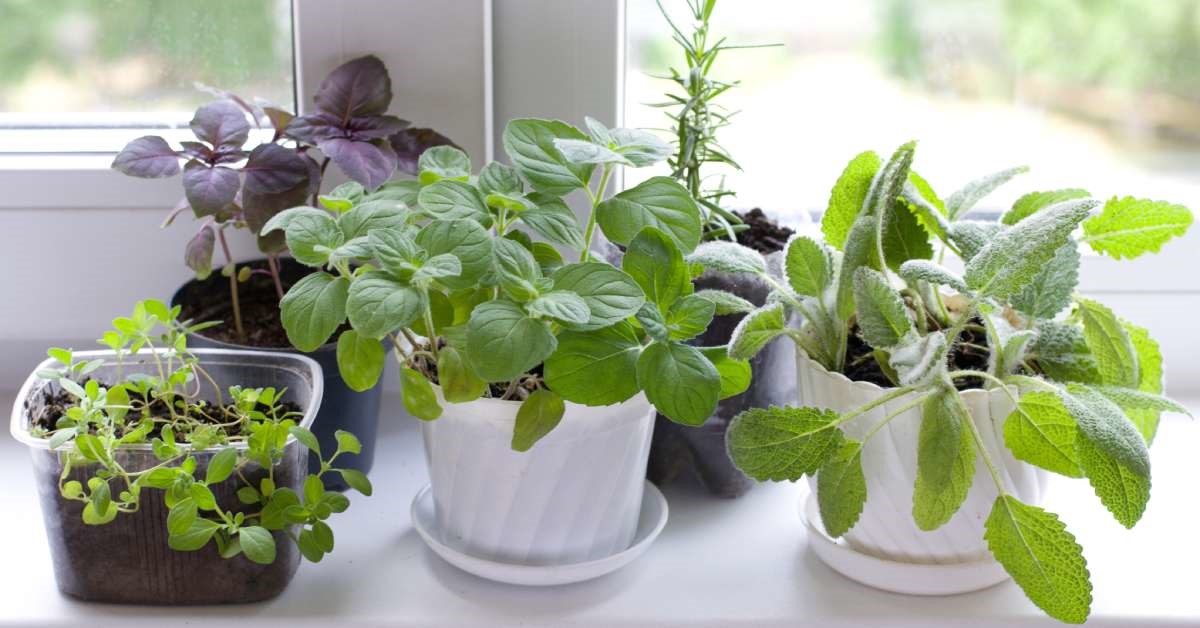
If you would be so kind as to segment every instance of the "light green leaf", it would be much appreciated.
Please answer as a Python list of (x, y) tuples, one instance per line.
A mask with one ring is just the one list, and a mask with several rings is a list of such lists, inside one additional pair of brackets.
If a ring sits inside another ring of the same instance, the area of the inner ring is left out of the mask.
[(725, 399), (745, 392), (749, 387), (752, 377), (752, 368), (747, 360), (736, 360), (729, 357), (725, 346), (716, 347), (701, 347), (700, 351), (716, 368), (721, 378), (720, 399)]
[(592, 330), (610, 326), (635, 314), (646, 300), (641, 288), (630, 275), (608, 264), (599, 262), (587, 262), (563, 266), (551, 276), (554, 289), (568, 291), (578, 294), (588, 306), (590, 314), (587, 324), (571, 325), (572, 330)]
[(354, 280), (349, 289), (346, 310), (352, 327), (363, 337), (376, 340), (409, 325), (421, 315), (425, 302), (420, 291), (377, 271), (371, 271)]
[(1072, 238), (1057, 251), (1049, 263), (1036, 274), (1030, 282), (1010, 297), (1013, 308), (1033, 318), (1051, 319), (1069, 305), (1078, 282), (1078, 273), (1081, 260), (1077, 244)]
[(1029, 171), (1028, 166), (1021, 166), (999, 171), (974, 180), (969, 183), (946, 198), (945, 205), (948, 214), (951, 220), (956, 220), (970, 211), (977, 203), (996, 189), (1016, 176)]
[(797, 294), (816, 297), (821, 296), (832, 280), (832, 262), (828, 253), (822, 245), (811, 238), (804, 236), (797, 236), (790, 239), (786, 246), (784, 256), (784, 270), (790, 285)]
[(666, 314), (665, 321), (669, 331), (669, 337), (674, 340), (687, 340), (698, 336), (706, 331), (715, 314), (715, 305), (706, 299), (692, 295), (687, 295), (676, 301)]
[(418, 198), (420, 209), (426, 214), (435, 219), (448, 220), (473, 220), (485, 226), (491, 226), (491, 216), (484, 198), (477, 188), (465, 182), (453, 180), (442, 180), (422, 188)]
[(538, 389), (523, 401), (517, 412), (511, 446), (514, 451), (527, 452), (532, 446), (556, 427), (565, 413), (565, 404), (561, 396), (550, 390)]
[(405, 204), (399, 201), (384, 199), (364, 202), (339, 216), (336, 223), (347, 241), (367, 235), (371, 230), (380, 229), (390, 230), (399, 229), (407, 225), (411, 212)]
[(442, 277), (439, 282), (452, 289), (457, 290), (475, 287), (483, 276), (492, 269), (492, 239), (485, 228), (474, 220), (435, 220), (424, 226), (416, 236), (415, 242), (432, 257), (444, 254), (452, 254), (460, 260), (461, 271), (456, 277)]
[[(1078, 425), (1082, 436), (1097, 446), (1099, 450), (1122, 466), (1142, 477), (1148, 478), (1150, 474), (1150, 465), (1148, 449), (1144, 440), (1138, 431), (1124, 415), (1118, 406), (1096, 391), (1084, 385), (1072, 383), (1068, 385), (1063, 401), (1065, 406)], [(1086, 464), (1083, 471), (1088, 472)]]
[(238, 456), (237, 448), (227, 447), (221, 450), (212, 456), (207, 465), (205, 479), (205, 483), (211, 485), (220, 483), (227, 479), (233, 472), (237, 462)]
[(435, 146), (424, 151), (420, 156), (418, 162), (419, 182), (426, 186), (444, 179), (451, 179), (465, 181), (469, 178), (471, 171), (471, 165), (469, 156), (461, 150), (452, 146)]
[(643, 290), (646, 300), (657, 305), (663, 313), (677, 300), (693, 290), (689, 270), (680, 251), (671, 237), (661, 230), (648, 227), (640, 232), (630, 243), (622, 262), (623, 269)]
[(690, 252), (699, 244), (701, 236), (701, 225), (700, 212), (694, 200), (685, 188), (671, 178), (659, 176), (651, 178), (600, 203), (596, 210), (597, 221), (606, 236), (615, 243), (628, 246), (645, 227), (653, 227), (663, 231), (672, 237), (683, 252)]
[(714, 304), (715, 308), (715, 316), (748, 313), (755, 309), (754, 304), (749, 301), (729, 292), (721, 290), (706, 289), (695, 292), (694, 296), (704, 299)]
[[(405, 409), (413, 416), (419, 419), (428, 421), (437, 419), (441, 415), (443, 410), (438, 402), (436, 394), (429, 380), (419, 372), (409, 366), (401, 366), (400, 371), (400, 377), (402, 400)], [(369, 495), (369, 491), (363, 491), (348, 481), (351, 485), (365, 494)], [(342, 477), (346, 476), (344, 469)]]
[(555, 138), (586, 140), (587, 136), (568, 124), (558, 121), (531, 119), (514, 119), (507, 124), (503, 136), (503, 145), (514, 166), (536, 191), (561, 197), (572, 191), (586, 186), (595, 166), (591, 164), (573, 164), (566, 160), (554, 145)]
[(381, 341), (362, 335), (354, 329), (341, 332), (337, 344), (336, 356), (339, 372), (345, 382), (351, 389), (360, 392), (373, 388), (381, 375), (385, 364), (386, 352)]
[(652, 165), (668, 158), (673, 152), (672, 146), (652, 133), (641, 129), (617, 128), (608, 131), (608, 137), (611, 142), (610, 146), (629, 161), (635, 167), (644, 167)]
[(674, 422), (694, 426), (703, 424), (715, 410), (719, 397), (721, 382), (720, 375), (714, 365), (695, 347), (675, 342), (655, 342), (643, 351), (637, 362), (637, 381), (649, 400), (659, 412)]
[[(1139, 381), (1138, 390), (1150, 393), (1163, 393), (1163, 383), (1162, 356), (1157, 342), (1150, 337), (1145, 329), (1122, 319), (1121, 323), (1133, 344), (1138, 361)], [(1148, 443), (1152, 442), (1156, 433), (1160, 416), (1159, 411), (1144, 409), (1132, 409), (1124, 408), (1131, 421), (1133, 421)]]
[(186, 533), (192, 526), (197, 517), (198, 509), (196, 502), (190, 497), (187, 497), (178, 501), (168, 512), (166, 524), (169, 535), (177, 535)]
[(1129, 335), (1111, 309), (1096, 301), (1081, 297), (1077, 299), (1079, 315), (1082, 321), (1084, 338), (1088, 348), (1095, 359), (1103, 383), (1123, 387), (1136, 388), (1140, 383), (1137, 355)]
[(311, 352), (323, 345), (346, 318), (347, 300), (350, 284), (349, 280), (322, 272), (316, 272), (306, 276), (290, 288), (280, 304), (282, 323), (290, 342), (300, 351)]
[(1077, 444), (1080, 463), (1096, 494), (1117, 521), (1127, 528), (1132, 528), (1138, 521), (1144, 512), (1150, 496), (1151, 480), (1149, 476), (1141, 476), (1103, 451), (1089, 439), (1079, 439)]
[(823, 468), (840, 449), (845, 439), (836, 425), (840, 417), (835, 411), (815, 408), (785, 407), (755, 408), (742, 412), (733, 419), (727, 433), (728, 450), (734, 462), (744, 473), (757, 480), (795, 481), (806, 475), (811, 475)]
[(575, 164), (612, 164), (633, 165), (630, 161), (623, 156), (607, 147), (598, 144), (588, 139), (554, 138), (554, 146), (568, 163)]
[(574, 212), (561, 199), (536, 193), (529, 196), (530, 201), (536, 206), (520, 214), (520, 220), (527, 226), (550, 242), (567, 247), (576, 251), (582, 251), (586, 246)]
[(493, 263), (500, 286), (509, 297), (520, 302), (528, 301), (538, 296), (537, 280), (541, 278), (541, 270), (531, 252), (518, 242), (507, 238), (498, 238), (493, 243)]
[(342, 430), (335, 430), (335, 438), (338, 446), (337, 450), (341, 452), (352, 454), (360, 454), (362, 449), (361, 443), (355, 435), (349, 432)]
[(1134, 389), (1111, 386), (1095, 386), (1092, 388), (1115, 403), (1123, 410), (1127, 412), (1131, 410), (1152, 410), (1157, 412), (1168, 411), (1192, 416), (1191, 411), (1185, 406), (1167, 397), (1157, 394)]
[(169, 534), (168, 539), (168, 546), (175, 551), (197, 551), (205, 546), (219, 527), (217, 523), (204, 518), (196, 518), (185, 532), (178, 534)]
[(929, 259), (933, 257), (933, 250), (928, 231), (922, 226), (914, 212), (902, 198), (897, 198), (883, 216), (883, 249), (888, 267), (895, 271), (906, 261), (920, 259)]
[(960, 393), (954, 390), (943, 390), (929, 397), (924, 403), (918, 440), (916, 481), (914, 487), (912, 512), (914, 520), (919, 528), (926, 531), (934, 530), (949, 521), (960, 508), (968, 493), (975, 475), (976, 457), (973, 439), (969, 428), (963, 422), (972, 420), (969, 415), (965, 415), (955, 397)]
[(882, 263), (879, 257), (875, 215), (864, 214), (854, 224), (846, 241), (837, 276), (836, 311), (841, 321), (848, 321), (855, 311), (853, 284), (857, 268), (866, 267), (882, 271)]
[(688, 263), (699, 264), (707, 270), (712, 270), (731, 273), (741, 273), (759, 275), (766, 273), (766, 264), (762, 255), (754, 250), (736, 243), (725, 240), (715, 240), (702, 243), (691, 253), (685, 258)]
[(729, 346), (729, 355), (735, 359), (744, 360), (752, 358), (757, 353), (769, 342), (775, 338), (788, 332), (783, 305), (779, 303), (774, 303), (758, 309), (746, 315), (735, 328), (731, 335)]
[(285, 231), (288, 248), (293, 257), (299, 262), (314, 267), (319, 267), (327, 262), (330, 253), (339, 247), (346, 239), (336, 221), (326, 212), (317, 210), (301, 212), (294, 215), (287, 223)]
[(1069, 623), (1084, 623), (1090, 610), (1092, 587), (1082, 549), (1057, 516), (1040, 508), (1024, 504), (1011, 495), (999, 495), (985, 523), (985, 539), (991, 552), (1034, 604), (1055, 619)]
[(1016, 408), (1005, 421), (1003, 432), (1006, 445), (1017, 459), (1065, 476), (1075, 478), (1084, 477), (1077, 452), (1078, 428), (1059, 396), (1052, 392), (1036, 391), (1022, 394)]
[(472, 401), (479, 398), (486, 392), (488, 385), (486, 381), (476, 375), (467, 363), (464, 354), (458, 349), (453, 346), (444, 346), (439, 351), (437, 364), (439, 381), (444, 398), (451, 403), (462, 403)]
[(667, 327), (665, 318), (658, 308), (652, 303), (646, 302), (634, 317), (648, 336), (654, 340), (664, 342), (669, 340), (670, 333)]
[(411, 231), (404, 229), (374, 229), (367, 234), (368, 242), (379, 264), (386, 273), (398, 279), (406, 279), (410, 277), (411, 271), (425, 259), (426, 253), (416, 244)]
[(890, 285), (886, 277), (880, 272), (864, 267), (857, 270), (854, 280), (854, 289), (858, 326), (864, 337), (872, 347), (885, 349), (897, 345), (915, 331), (906, 306), (900, 296)]
[(933, 284), (945, 286), (964, 294), (970, 292), (963, 279), (955, 273), (936, 263), (926, 260), (911, 260), (902, 264), (899, 270), (899, 274), (908, 284), (914, 284), (919, 281), (925, 281)]
[(327, 194), (319, 195), (318, 199), (322, 205), (329, 210), (341, 213), (348, 211), (365, 195), (365, 190), (362, 185), (354, 181), (350, 181), (339, 185)]
[(854, 157), (848, 164), (833, 187), (828, 207), (822, 217), (822, 233), (826, 242), (837, 249), (843, 249), (852, 226), (862, 210), (873, 180), (883, 161), (874, 151), (866, 151)]
[(554, 353), (557, 342), (547, 322), (530, 317), (519, 304), (505, 300), (495, 300), (483, 304), (475, 308), (468, 323), (467, 336), (468, 360), (477, 375), (490, 382), (507, 382), (529, 371)]
[(820, 468), (817, 477), (817, 494), (819, 510), (823, 525), (827, 533), (834, 538), (842, 536), (853, 528), (861, 514), (867, 495), (867, 489), (861, 463), (862, 443), (843, 438), (841, 444)]
[(462, 271), (461, 261), (452, 254), (446, 253), (432, 256), (424, 262), (420, 266), (413, 274), (410, 281), (415, 285), (427, 287), (434, 281), (443, 281), (447, 279), (458, 277)]
[(901, 195), (901, 201), (905, 203), (913, 214), (920, 225), (931, 235), (944, 241), (948, 238), (947, 231), (950, 223), (947, 217), (944, 204), (934, 191), (928, 182), (914, 171), (910, 170), (908, 179)]
[(510, 166), (497, 162), (489, 162), (481, 171), (478, 178), (478, 186), (485, 195), (490, 194), (521, 195), (524, 191), (524, 186), (517, 171)]
[(1193, 215), (1186, 207), (1166, 202), (1130, 197), (1118, 198), (1114, 196), (1105, 205), (1101, 213), (1092, 217), (1083, 223), (1084, 240), (1097, 252), (1107, 254), (1116, 259), (1132, 259), (1149, 252), (1158, 252), (1164, 243), (1174, 237), (1182, 236), (1192, 224)]
[(1065, 201), (1081, 199), (1091, 197), (1086, 190), (1076, 188), (1064, 189), (1028, 193), (1019, 198), (1010, 209), (1001, 218), (1001, 223), (1007, 225), (1013, 225), (1041, 210), (1052, 205)]
[(566, 324), (586, 324), (590, 317), (590, 313), (587, 303), (575, 293), (563, 290), (555, 290), (539, 296), (526, 305), (527, 311), (532, 315), (538, 317), (551, 318)]
[(993, 238), (967, 263), (964, 277), (968, 285), (982, 295), (1003, 299), (1018, 291), (1031, 281), (1069, 240), (1071, 232), (1088, 214), (1095, 202), (1090, 199), (1062, 203), (1046, 209), (1001, 232)]
[(621, 322), (606, 328), (590, 332), (564, 331), (558, 335), (558, 349), (545, 361), (545, 376), (547, 385), (566, 399), (575, 403), (592, 406), (612, 405), (628, 399), (639, 391), (636, 373), (638, 358), (643, 348), (632, 325)]
[(272, 564), (276, 558), (276, 546), (274, 538), (271, 532), (262, 527), (256, 526), (244, 526), (238, 530), (238, 536), (241, 548), (246, 557), (257, 564)]

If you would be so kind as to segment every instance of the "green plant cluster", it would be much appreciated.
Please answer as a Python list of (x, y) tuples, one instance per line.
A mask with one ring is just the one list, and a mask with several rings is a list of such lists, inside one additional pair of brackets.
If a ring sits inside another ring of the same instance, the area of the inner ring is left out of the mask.
[[(54, 382), (75, 399), (52, 430), (31, 430), (32, 436), (48, 438), (51, 447), (60, 451), (64, 462), (58, 488), (64, 499), (83, 502), (82, 521), (92, 525), (108, 524), (121, 514), (138, 511), (144, 489), (160, 489), (169, 512), (165, 522), (171, 549), (194, 552), (213, 542), (224, 559), (242, 554), (255, 563), (273, 564), (277, 553), (275, 532), (281, 532), (296, 542), (303, 556), (315, 563), (334, 548), (334, 535), (326, 519), (349, 508), (347, 496), (326, 489), (322, 477), (338, 472), (349, 486), (368, 496), (373, 492), (369, 480), (359, 471), (332, 466), (342, 453), (357, 454), (361, 447), (354, 434), (337, 432), (338, 451), (321, 462), (320, 472), (307, 476), (301, 493), (276, 484), (275, 472), (292, 437), (319, 457), (321, 453), (314, 434), (296, 423), (297, 415), (282, 407), (283, 389), (228, 387), (228, 399), (186, 346), (186, 336), (210, 325), (178, 321), (179, 307), (168, 309), (160, 300), (139, 301), (130, 317), (117, 318), (99, 342), (117, 353), (119, 372), (130, 355), (152, 359), (153, 374), (130, 373), (107, 385), (89, 377), (103, 365), (103, 359), (77, 361), (72, 351), (53, 347), (47, 353), (63, 366), (39, 371), (38, 376)], [(147, 444), (158, 464), (137, 470), (124, 468), (121, 449)], [(235, 482), (241, 509), (222, 509), (212, 489), (228, 482)], [(206, 382), (219, 399), (213, 404), (200, 398)], [(77, 468), (90, 475), (84, 483), (70, 478)]]
[[(606, 199), (605, 192), (617, 167), (644, 167), (664, 159), (670, 148), (648, 131), (609, 127), (588, 118), (587, 133), (560, 121), (520, 119), (508, 123), (502, 141), (513, 166), (490, 162), (475, 176), (468, 156), (453, 147), (434, 147), (421, 155), (417, 180), (389, 182), (370, 194), (354, 183), (343, 185), (322, 198), (323, 209), (302, 206), (281, 213), (264, 227), (264, 234), (281, 228), (296, 260), (319, 269), (295, 285), (281, 302), (283, 323), (291, 342), (302, 351), (316, 349), (348, 321), (337, 339), (339, 368), (351, 387), (361, 390), (374, 386), (385, 365), (385, 340), (400, 365), (403, 402), (412, 415), (430, 421), (441, 415), (443, 402), (466, 402), (487, 396), (521, 401), (512, 446), (525, 451), (561, 421), (566, 401), (595, 406), (619, 403), (642, 391), (663, 414), (685, 424), (700, 424), (711, 414), (720, 398), (743, 391), (749, 380), (749, 363), (728, 359), (723, 347), (697, 348), (685, 343), (705, 330), (718, 308), (711, 295), (693, 294), (693, 269), (683, 258), (701, 242), (701, 214), (687, 190), (668, 177), (655, 177)], [(627, 248), (620, 269), (588, 252), (598, 227), (608, 239)], [(563, 197), (580, 191), (590, 206), (582, 228)]]
[[(1146, 330), (1117, 316), (1105, 305), (1076, 294), (1081, 243), (1119, 260), (1157, 251), (1167, 240), (1183, 234), (1193, 221), (1189, 209), (1171, 203), (1118, 196), (1102, 202), (1079, 188), (1027, 193), (996, 221), (973, 220), (969, 212), (983, 196), (1025, 170), (1019, 167), (987, 176), (942, 199), (912, 168), (915, 145), (902, 145), (886, 162), (871, 151), (855, 156), (836, 183), (822, 225), (824, 243), (808, 237), (793, 237), (785, 252), (785, 278), (772, 277), (758, 255), (726, 242), (705, 243), (688, 260), (713, 268), (759, 275), (776, 287), (766, 305), (750, 313), (735, 331), (728, 350), (731, 359), (748, 359), (773, 338), (787, 335), (811, 358), (833, 373), (845, 370), (850, 359), (873, 359), (893, 386), (868, 404), (844, 413), (813, 407), (754, 409), (739, 415), (731, 425), (727, 445), (736, 465), (755, 479), (781, 481), (815, 474), (821, 516), (827, 531), (837, 538), (855, 526), (868, 493), (861, 465), (864, 443), (893, 418), (919, 406), (921, 417), (912, 515), (919, 529), (936, 530), (957, 512), (973, 482), (978, 455), (999, 493), (985, 527), (989, 549), (1035, 604), (1060, 621), (1082, 622), (1090, 611), (1091, 587), (1081, 549), (1056, 515), (1011, 496), (970, 415), (959, 388), (979, 386), (1002, 390), (1015, 406), (1004, 426), (1004, 442), (1017, 460), (1070, 477), (1088, 479), (1102, 503), (1128, 528), (1139, 520), (1150, 494), (1149, 448), (1162, 411), (1187, 412), (1182, 406), (1162, 396), (1162, 357)], [(857, 441), (846, 436), (839, 426), (899, 398), (904, 402)], [(962, 368), (954, 359), (965, 346), (988, 355), (986, 368)], [(846, 355), (852, 333), (871, 347), (867, 356)], [(964, 270), (960, 275), (942, 262), (947, 252), (961, 259)], [(803, 321), (796, 327), (788, 323), (793, 313)]]

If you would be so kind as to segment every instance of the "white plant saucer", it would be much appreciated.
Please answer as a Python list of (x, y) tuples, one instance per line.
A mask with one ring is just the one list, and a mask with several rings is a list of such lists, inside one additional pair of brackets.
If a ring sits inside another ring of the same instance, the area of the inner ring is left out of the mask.
[(828, 566), (850, 579), (881, 590), (912, 595), (951, 595), (981, 590), (1008, 580), (1009, 576), (997, 562), (991, 559), (967, 563), (939, 564), (898, 562), (863, 553), (851, 547), (843, 540), (834, 539), (827, 534), (821, 521), (816, 496), (810, 494), (800, 507), (800, 515), (809, 532), (810, 545), (818, 557)]
[(428, 484), (416, 494), (411, 506), (411, 518), (414, 528), (429, 547), (443, 559), (462, 570), (486, 579), (505, 583), (532, 586), (553, 586), (590, 580), (612, 572), (628, 564), (643, 554), (664, 529), (668, 516), (668, 505), (664, 496), (654, 485), (647, 481), (644, 489), (638, 527), (633, 541), (628, 548), (604, 558), (563, 565), (529, 565), (500, 562), (467, 554), (442, 542), (437, 520), (431, 488)]

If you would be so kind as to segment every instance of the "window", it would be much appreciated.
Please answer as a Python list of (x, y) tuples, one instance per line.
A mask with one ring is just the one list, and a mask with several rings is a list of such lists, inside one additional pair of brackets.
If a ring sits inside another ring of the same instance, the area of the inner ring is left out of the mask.
[[(736, 208), (760, 207), (790, 224), (804, 223), (827, 205), (829, 191), (845, 162), (862, 150), (888, 151), (908, 139), (919, 139), (916, 166), (943, 196), (975, 176), (1017, 165), (1030, 165), (1031, 172), (991, 196), (982, 210), (1006, 208), (1020, 193), (1041, 188), (1082, 187), (1101, 197), (1119, 193), (1171, 199), (1197, 206), (1200, 192), (1200, 3), (1195, 0), (1089, 2), (1085, 0), (846, 0), (834, 4), (773, 0), (726, 0), (717, 4), (713, 26), (732, 43), (782, 43), (782, 47), (724, 52), (715, 71), (720, 79), (741, 78), (742, 86), (722, 96), (728, 109), (741, 111), (720, 138), (745, 171), (728, 173), (727, 185), (739, 195), (730, 204)], [(668, 82), (651, 78), (679, 60), (655, 0), (628, 0), (625, 120), (629, 126), (663, 127), (663, 111), (645, 105), (660, 101)], [(683, 29), (689, 22), (684, 1), (663, 1)]]
[(207, 2), (181, 2), (174, 0), (5, 0), (0, 7), (0, 153), (113, 153), (130, 139), (151, 129), (185, 128), (195, 108), (213, 98), (216, 89), (251, 95), (293, 110), (295, 105), (292, 42), (292, 3), (288, 0), (211, 0)]

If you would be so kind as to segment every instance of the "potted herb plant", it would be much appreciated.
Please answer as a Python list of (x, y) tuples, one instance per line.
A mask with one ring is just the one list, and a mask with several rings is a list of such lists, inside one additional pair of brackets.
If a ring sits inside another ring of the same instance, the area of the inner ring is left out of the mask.
[[(694, 293), (684, 256), (702, 240), (700, 212), (688, 191), (671, 178), (657, 177), (605, 199), (606, 190), (616, 168), (645, 166), (664, 159), (670, 148), (647, 131), (607, 127), (589, 118), (587, 134), (561, 121), (518, 119), (507, 123), (503, 144), (513, 166), (490, 162), (474, 177), (468, 155), (449, 146), (432, 148), (420, 157), (417, 201), (403, 210), (331, 195), (323, 208), (294, 208), (268, 221), (263, 234), (281, 229), (297, 259), (319, 269), (292, 287), (282, 302), (283, 323), (294, 345), (315, 347), (337, 333), (338, 360), (344, 379), (365, 388), (378, 380), (386, 358), (380, 339), (387, 341), (400, 367), (403, 404), (422, 421), (440, 539), (468, 555), (505, 564), (553, 566), (606, 557), (628, 547), (638, 524), (654, 408), (675, 421), (696, 426), (708, 418), (720, 399), (744, 390), (750, 376), (748, 363), (729, 359), (723, 347), (695, 347), (685, 342), (704, 332), (724, 295)], [(598, 230), (627, 249), (620, 267), (597, 259), (589, 250)], [(582, 191), (590, 207), (583, 228), (562, 197)]]
[[(793, 481), (807, 475), (816, 497), (809, 510), (817, 554), (851, 578), (898, 591), (947, 592), (982, 588), (1000, 580), (991, 576), (988, 552), (1036, 605), (1062, 622), (1083, 622), (1093, 594), (1082, 550), (1059, 517), (1040, 506), (1046, 472), (1088, 479), (1101, 501), (1126, 528), (1138, 522), (1150, 495), (1149, 447), (1162, 411), (1187, 411), (1163, 395), (1162, 355), (1146, 330), (1120, 318), (1101, 303), (1075, 294), (1082, 242), (1119, 260), (1157, 251), (1169, 239), (1184, 233), (1193, 219), (1188, 209), (1166, 202), (1115, 196), (1103, 203), (1079, 188), (1034, 192), (1021, 197), (997, 222), (965, 218), (978, 200), (1023, 169), (1008, 170), (980, 179), (942, 200), (911, 168), (914, 146), (907, 143), (885, 163), (871, 151), (856, 156), (836, 184), (822, 227), (825, 243), (799, 236), (787, 245), (783, 282), (763, 273), (760, 261), (728, 247), (696, 250), (695, 261), (737, 272), (752, 272), (777, 285), (768, 305), (748, 315), (735, 333), (729, 351), (733, 358), (748, 358), (772, 337), (789, 336), (798, 346), (799, 406), (749, 410), (735, 418), (728, 435), (729, 450), (738, 467), (757, 480)], [(965, 265), (961, 274), (935, 261), (931, 238)], [(804, 318), (798, 328), (786, 324), (790, 311)], [(917, 562), (920, 572), (896, 569)], [(911, 581), (888, 580), (897, 573)]]
[[(729, 44), (709, 31), (717, 0), (688, 0), (692, 30), (684, 33), (659, 2), (660, 11), (672, 30), (673, 39), (684, 60), (684, 67), (671, 69), (668, 79), (674, 88), (658, 106), (665, 109), (670, 120), (673, 150), (667, 160), (672, 177), (686, 187), (701, 211), (702, 239), (734, 241), (766, 255), (769, 263), (777, 265), (792, 230), (778, 224), (757, 207), (744, 213), (725, 208), (736, 194), (725, 187), (721, 169), (742, 169), (718, 138), (719, 132), (731, 123), (733, 115), (719, 104), (720, 97), (738, 86), (738, 82), (719, 81), (711, 75), (720, 54), (725, 51), (766, 46)], [(744, 409), (786, 403), (792, 399), (794, 378), (794, 353), (790, 345), (782, 340), (770, 343), (750, 360), (754, 380), (744, 393), (723, 399), (710, 419), (698, 428), (683, 427), (662, 417), (657, 420), (648, 468), (648, 477), (658, 485), (667, 484), (691, 467), (711, 493), (732, 498), (744, 494), (754, 483), (734, 466), (725, 449), (725, 433), (732, 418)], [(763, 304), (772, 288), (757, 277), (711, 269), (693, 280), (698, 291), (718, 290), (738, 297), (718, 302), (716, 318), (707, 330), (693, 341), (701, 346), (725, 345), (744, 314)]]
[[(362, 447), (353, 434), (338, 431), (336, 451), (326, 459), (310, 429), (323, 393), (320, 366), (303, 355), (216, 349), (188, 349), (187, 337), (205, 327), (177, 320), (181, 308), (150, 300), (138, 303), (130, 317), (118, 318), (101, 339), (107, 350), (78, 352), (55, 348), (22, 387), (12, 410), (11, 433), (29, 447), (59, 589), (68, 595), (90, 601), (145, 604), (209, 604), (259, 601), (277, 595), (289, 584), (302, 556), (316, 563), (335, 546), (328, 518), (347, 509), (349, 498), (326, 488), (327, 479), (334, 474), (364, 494), (371, 494), (371, 484), (361, 472), (332, 466)], [(306, 474), (303, 454), (307, 448), (321, 461), (318, 470)]]
[[(112, 167), (130, 176), (151, 178), (181, 175), (185, 198), (167, 218), (166, 225), (189, 209), (200, 225), (185, 249), (185, 262), (197, 275), (176, 292), (170, 303), (181, 306), (185, 317), (224, 323), (204, 330), (192, 341), (195, 346), (290, 350), (279, 316), (279, 302), (286, 290), (309, 272), (307, 267), (284, 256), (288, 251), (282, 236), (256, 236), (270, 218), (286, 208), (316, 203), (330, 162), (341, 169), (364, 200), (400, 207), (416, 182), (387, 182), (397, 171), (416, 175), (416, 158), (428, 147), (452, 143), (431, 129), (410, 127), (408, 122), (386, 113), (393, 96), (386, 66), (374, 55), (348, 61), (330, 73), (315, 92), (315, 112), (299, 116), (229, 94), (198, 109), (190, 125), (196, 139), (175, 148), (158, 135), (133, 139), (116, 157)], [(334, 345), (296, 347), (321, 363), (328, 379), (315, 433), (324, 448), (336, 447), (336, 430), (350, 430), (362, 436), (362, 452), (345, 460), (346, 465), (367, 472), (372, 465), (380, 397), (379, 389), (353, 389), (339, 378)], [(265, 258), (239, 264), (231, 254), (226, 232), (243, 229), (254, 235)], [(214, 274), (214, 251), (219, 245), (224, 263), (218, 276)], [(246, 145), (254, 132), (265, 139), (250, 149)]]

